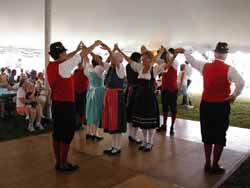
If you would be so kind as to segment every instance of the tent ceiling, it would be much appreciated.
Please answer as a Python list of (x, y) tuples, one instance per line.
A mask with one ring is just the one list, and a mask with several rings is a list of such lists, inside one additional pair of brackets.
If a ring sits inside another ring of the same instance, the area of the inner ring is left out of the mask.
[[(79, 0), (52, 0), (52, 40), (60, 40), (64, 41), (69, 45), (77, 43), (80, 39), (89, 42), (98, 38), (111, 43), (119, 41), (125, 46), (136, 46), (143, 43), (155, 47), (162, 43), (166, 45), (188, 44), (206, 46), (210, 45), (213, 46), (218, 40), (227, 41), (233, 46), (242, 47), (249, 46), (250, 36), (250, 1), (248, 0), (156, 0), (153, 1), (149, 0), (93, 0), (85, 1)], [(12, 0), (6, 1), (0, 0), (0, 18), (1, 22), (0, 39), (0, 45), (10, 42), (16, 42), (19, 46), (28, 44), (21, 44), (28, 36), (30, 41), (34, 41), (40, 45), (43, 38), (43, 0), (38, 1), (28, 0)]]

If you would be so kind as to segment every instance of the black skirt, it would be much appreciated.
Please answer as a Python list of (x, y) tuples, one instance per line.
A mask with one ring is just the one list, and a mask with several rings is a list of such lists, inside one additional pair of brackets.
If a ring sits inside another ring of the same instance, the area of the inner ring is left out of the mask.
[(159, 127), (159, 108), (156, 96), (152, 87), (149, 86), (152, 84), (142, 84), (140, 85), (139, 85), (135, 95), (135, 101), (132, 114), (132, 120), (133, 126), (139, 127), (142, 129), (154, 129), (158, 127)]
[(135, 86), (129, 85), (126, 90), (126, 95), (125, 93), (126, 99), (126, 113), (127, 111), (126, 118), (127, 122), (130, 123), (132, 122), (132, 112), (135, 102), (135, 96), (137, 88), (137, 86)]
[(226, 132), (228, 129), (229, 125), (230, 105), (228, 102), (218, 103), (213, 103), (202, 101), (200, 105), (200, 121), (201, 129), (202, 141), (206, 144), (214, 144), (226, 146)]
[(75, 99), (76, 113), (80, 116), (85, 116), (86, 101), (86, 97), (87, 91), (86, 91), (79, 93), (75, 92)]

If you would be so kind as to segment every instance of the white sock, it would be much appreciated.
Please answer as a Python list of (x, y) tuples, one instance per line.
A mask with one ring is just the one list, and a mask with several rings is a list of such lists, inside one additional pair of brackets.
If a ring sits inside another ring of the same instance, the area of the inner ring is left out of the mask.
[(148, 131), (146, 129), (142, 129), (143, 139), (143, 140), (146, 144), (147, 142), (148, 138), (147, 140)]
[(148, 143), (153, 144), (154, 136), (155, 130), (153, 129), (149, 129), (148, 132)]
[(116, 147), (116, 135), (114, 133), (112, 136), (112, 148)]
[(133, 130), (132, 123), (129, 123), (129, 136), (133, 137)]
[(134, 135), (133, 133), (134, 139), (138, 140), (137, 139), (138, 128), (134, 128)]
[(117, 134), (117, 149), (121, 149), (121, 146), (122, 134)]

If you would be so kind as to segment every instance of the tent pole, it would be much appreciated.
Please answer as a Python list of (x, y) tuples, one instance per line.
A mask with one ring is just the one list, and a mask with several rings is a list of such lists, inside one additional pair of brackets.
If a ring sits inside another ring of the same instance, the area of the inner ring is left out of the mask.
[[(48, 90), (49, 86), (48, 85), (47, 78), (46, 69), (50, 58), (48, 53), (49, 51), (49, 46), (51, 42), (51, 10), (52, 4), (51, 0), (44, 0), (44, 62), (45, 60), (44, 65), (45, 65), (44, 68), (45, 82), (45, 86)], [(49, 119), (51, 119), (51, 112), (49, 104), (47, 104), (46, 113), (46, 117)]]

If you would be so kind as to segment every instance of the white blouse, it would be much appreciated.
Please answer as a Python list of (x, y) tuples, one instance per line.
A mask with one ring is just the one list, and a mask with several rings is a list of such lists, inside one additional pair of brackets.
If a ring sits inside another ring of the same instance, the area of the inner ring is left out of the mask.
[[(143, 73), (144, 65), (140, 63), (132, 62), (131, 64), (131, 68), (136, 72), (139, 74), (138, 77), (138, 79), (142, 79), (149, 80), (151, 79), (151, 67), (147, 73)], [(165, 69), (165, 64), (160, 64), (162, 65), (157, 65), (153, 66), (153, 73), (155, 79), (160, 73), (162, 73)]]
[[(88, 62), (87, 63), (83, 63), (84, 69), (84, 73), (87, 75), (88, 72), (92, 72), (96, 73), (98, 77), (103, 79), (104, 77), (104, 71), (108, 71), (108, 70), (111, 65), (108, 63), (104, 63), (104, 66), (98, 65), (94, 67)], [(116, 67), (116, 71), (117, 75), (120, 79), (123, 79), (125, 76), (125, 70), (123, 65), (121, 63), (119, 67), (120, 68)]]

